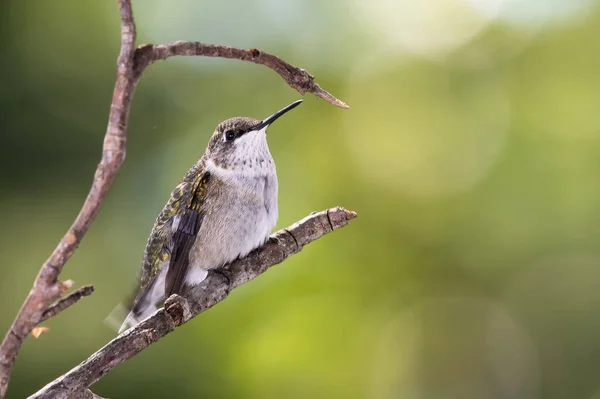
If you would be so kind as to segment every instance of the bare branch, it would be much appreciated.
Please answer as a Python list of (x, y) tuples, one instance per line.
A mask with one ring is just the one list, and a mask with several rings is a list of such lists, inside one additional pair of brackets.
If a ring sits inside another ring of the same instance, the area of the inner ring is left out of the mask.
[(103, 398), (97, 395), (90, 390), (86, 389), (86, 390), (79, 391), (69, 396), (69, 399), (106, 399), (108, 398)]
[(170, 57), (177, 56), (200, 56), (236, 59), (266, 66), (276, 72), (293, 88), (302, 94), (309, 92), (326, 101), (341, 108), (349, 108), (349, 106), (320, 87), (306, 70), (296, 67), (273, 55), (253, 48), (249, 50), (220, 45), (214, 45), (197, 42), (178, 41), (164, 45), (154, 45), (148, 44), (138, 47), (135, 54), (135, 65), (134, 69), (136, 77), (140, 77), (147, 66), (159, 60), (165, 60)]
[(253, 279), (275, 265), (301, 250), (305, 245), (336, 229), (343, 227), (352, 219), (356, 217), (356, 213), (338, 207), (312, 214), (291, 226), (276, 233), (259, 249), (223, 268), (219, 273), (211, 272), (203, 283), (188, 290), (183, 297), (174, 295), (167, 299), (165, 306), (135, 327), (124, 332), (70, 371), (49, 384), (28, 399), (57, 398), (66, 398), (83, 391), (106, 375), (113, 368), (134, 356), (179, 326), (225, 299), (231, 290)]
[(67, 308), (76, 303), (81, 299), (86, 296), (90, 295), (94, 292), (94, 288), (92, 285), (88, 285), (82, 287), (68, 295), (60, 299), (54, 304), (47, 308), (43, 313), (39, 322), (40, 323), (50, 318), (55, 316)]
[(30, 332), (42, 319), (45, 310), (63, 294), (57, 278), (64, 265), (72, 255), (98, 213), (104, 198), (112, 184), (125, 157), (126, 133), (130, 103), (135, 85), (133, 70), (133, 59), (135, 48), (136, 31), (130, 0), (118, 0), (121, 20), (121, 48), (118, 60), (118, 70), (104, 143), (102, 157), (96, 171), (91, 189), (77, 217), (54, 251), (41, 268), (23, 305), (0, 346), (0, 398), (5, 396), (13, 365), (21, 345)]

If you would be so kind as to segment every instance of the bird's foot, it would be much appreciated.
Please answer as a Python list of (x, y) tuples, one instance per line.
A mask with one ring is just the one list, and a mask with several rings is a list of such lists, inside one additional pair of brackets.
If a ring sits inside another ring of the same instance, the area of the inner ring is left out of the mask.
[(226, 270), (222, 268), (215, 268), (217, 269), (212, 269), (209, 271), (221, 278), (221, 279), (225, 284), (227, 288), (226, 289), (226, 295), (228, 296), (230, 292), (231, 280), (229, 276), (229, 272)]

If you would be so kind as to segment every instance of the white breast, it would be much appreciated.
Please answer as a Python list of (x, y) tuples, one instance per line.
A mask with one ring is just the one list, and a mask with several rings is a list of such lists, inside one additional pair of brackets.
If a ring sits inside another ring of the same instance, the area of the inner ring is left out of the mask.
[(264, 243), (276, 224), (278, 215), (277, 198), (278, 185), (274, 162), (269, 154), (263, 157), (263, 165), (259, 164), (245, 170), (225, 169), (208, 160), (207, 169), (211, 174), (211, 179), (214, 192), (209, 191), (204, 206), (204, 217), (194, 246), (190, 254), (192, 268), (186, 277), (186, 282), (192, 285), (197, 284), (205, 278), (207, 270), (221, 266), (247, 254)]

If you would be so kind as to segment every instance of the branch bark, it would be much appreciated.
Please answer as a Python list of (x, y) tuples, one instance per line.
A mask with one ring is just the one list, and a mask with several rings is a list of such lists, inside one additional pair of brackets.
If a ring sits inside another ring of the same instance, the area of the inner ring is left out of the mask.
[(356, 213), (339, 207), (312, 214), (291, 226), (276, 233), (261, 247), (244, 257), (220, 269), (218, 273), (211, 272), (204, 282), (187, 290), (183, 297), (174, 295), (167, 299), (165, 306), (133, 328), (126, 331), (111, 341), (73, 369), (49, 384), (33, 395), (29, 399), (69, 398), (84, 392), (116, 366), (131, 358), (181, 325), (227, 298), (230, 291), (255, 278), (266, 271), (272, 266), (280, 263), (288, 257), (300, 251), (307, 244), (330, 232), (347, 225), (350, 220), (356, 217)]
[(266, 66), (279, 74), (287, 84), (303, 95), (308, 92), (340, 108), (349, 108), (348, 105), (321, 88), (315, 81), (314, 77), (305, 70), (294, 66), (274, 55), (255, 49), (243, 49), (220, 45), (205, 44), (198, 42), (179, 41), (163, 45), (145, 44), (136, 49), (134, 72), (136, 77), (140, 77), (146, 67), (159, 60), (165, 60), (170, 57), (177, 56), (197, 56), (214, 57), (230, 59), (236, 59)]
[(55, 315), (77, 301), (62, 302), (60, 310), (51, 308), (61, 297), (64, 291), (63, 285), (58, 278), (65, 264), (71, 257), (96, 217), (106, 196), (114, 181), (121, 166), (125, 159), (127, 127), (130, 107), (136, 85), (146, 67), (158, 60), (164, 60), (172, 56), (205, 56), (237, 59), (263, 65), (275, 71), (293, 88), (302, 94), (309, 92), (339, 107), (348, 108), (346, 104), (321, 88), (307, 71), (296, 67), (271, 54), (255, 49), (248, 50), (217, 45), (210, 45), (197, 42), (176, 42), (164, 45), (145, 45), (135, 48), (136, 30), (132, 9), (131, 0), (117, 0), (120, 11), (121, 27), (121, 43), (120, 52), (117, 62), (117, 75), (104, 140), (101, 160), (96, 170), (91, 188), (77, 217), (50, 256), (42, 266), (34, 281), (33, 286), (0, 345), (0, 399), (5, 396), (15, 360), (21, 346), (34, 327), (46, 319)]
[(43, 312), (40, 321), (40, 323), (50, 318), (55, 316), (67, 308), (71, 306), (77, 302), (84, 297), (91, 295), (94, 291), (94, 286), (88, 285), (80, 288), (70, 294), (65, 296), (49, 307)]
[(54, 251), (42, 266), (27, 297), (0, 346), (0, 399), (5, 396), (15, 360), (19, 350), (25, 339), (41, 320), (46, 309), (62, 295), (63, 291), (58, 277), (64, 265), (72, 255), (98, 213), (102, 203), (110, 188), (125, 157), (126, 132), (130, 105), (135, 85), (133, 70), (133, 58), (135, 51), (136, 30), (130, 0), (119, 0), (121, 23), (121, 47), (117, 65), (117, 75), (103, 147), (102, 158), (96, 170), (91, 189), (77, 217)]

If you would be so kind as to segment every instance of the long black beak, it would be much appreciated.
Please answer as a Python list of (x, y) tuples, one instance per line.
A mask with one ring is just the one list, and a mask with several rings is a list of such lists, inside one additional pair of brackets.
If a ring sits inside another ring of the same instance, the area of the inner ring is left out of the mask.
[(263, 129), (271, 124), (280, 117), (300, 104), (304, 101), (301, 99), (294, 102), (270, 116), (265, 119), (257, 125), (252, 128), (253, 131), (257, 131)]

